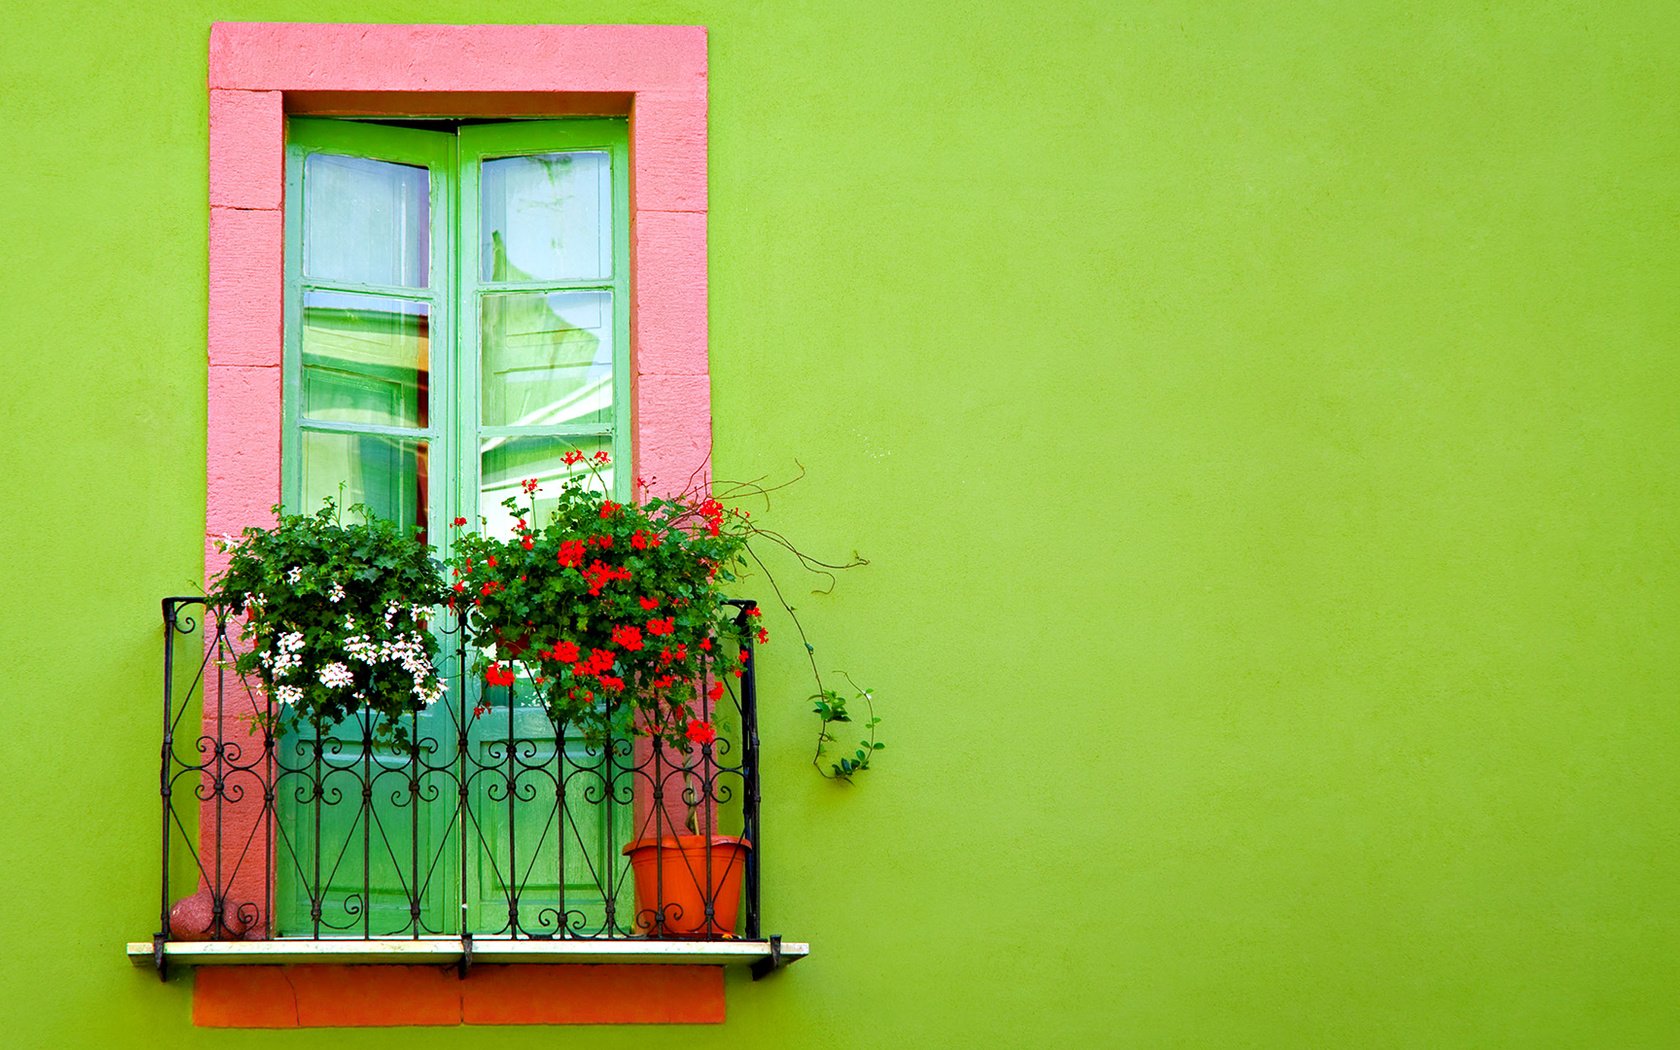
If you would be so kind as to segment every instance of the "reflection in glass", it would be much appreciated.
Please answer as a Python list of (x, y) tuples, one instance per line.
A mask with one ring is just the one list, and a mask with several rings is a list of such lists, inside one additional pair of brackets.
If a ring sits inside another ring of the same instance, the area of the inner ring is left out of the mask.
[[(526, 520), (546, 526), (556, 506), (555, 495), (564, 479), (574, 473), (588, 475), (587, 460), (598, 452), (611, 452), (611, 440), (605, 437), (518, 436), (485, 439), (481, 446), (481, 464), (479, 508), (487, 523), (488, 535), (498, 538), (513, 535), (516, 520), (500, 503), (511, 496), (518, 496), (522, 512), (531, 508), (531, 500), (522, 492), (521, 481), (531, 478), (537, 479), (541, 489), (536, 497), (536, 518)], [(613, 467), (609, 465), (598, 469), (590, 485), (604, 492), (613, 492)], [(569, 466), (563, 462), (564, 455), (573, 448), (584, 454), (587, 462)]]
[(428, 280), (429, 173), (426, 168), (327, 153), (312, 153), (306, 158), (304, 175), (305, 277), (318, 280), (424, 288)]
[(603, 422), (611, 419), (613, 396), (612, 296), (608, 291), (494, 294), (483, 297), (481, 323), (481, 404), (483, 424), (492, 426)]
[[(426, 530), (426, 479), (428, 451), (427, 442), (381, 435), (303, 431), (301, 438), (302, 467), (299, 510), (310, 514), (321, 507), (323, 498), (334, 497), (344, 509), (358, 503), (366, 503), (375, 515), (405, 526), (416, 525)], [(345, 486), (341, 497), (340, 482)]]
[(424, 303), (362, 295), (310, 291), (303, 298), (301, 414), (309, 419), (424, 428), (428, 424), (429, 340), (428, 306)]
[(606, 278), (611, 276), (611, 202), (609, 157), (605, 152), (577, 152), (498, 158), (482, 163), (480, 277), (487, 282)]

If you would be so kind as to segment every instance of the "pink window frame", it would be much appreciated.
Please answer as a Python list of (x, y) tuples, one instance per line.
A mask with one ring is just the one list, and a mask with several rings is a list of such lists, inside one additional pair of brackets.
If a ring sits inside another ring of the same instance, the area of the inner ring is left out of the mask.
[[(286, 115), (493, 116), (627, 115), (629, 119), (631, 268), (631, 433), (635, 475), (672, 491), (708, 474), (711, 427), (707, 349), (707, 35), (704, 27), (639, 25), (411, 25), (216, 23), (211, 30), (209, 57), (209, 248), (206, 572), (208, 580), (226, 564), (213, 541), (250, 525), (270, 522), (281, 491), (285, 125)], [(224, 809), (219, 840), (202, 842), (202, 857), (220, 856), (223, 872), (239, 871), (228, 891), (235, 898), (262, 900), (261, 873), (246, 852), (260, 821), (260, 798), (249, 792), (246, 803)], [(222, 700), (206, 695), (204, 724), (237, 734), (255, 699), (232, 691)]]

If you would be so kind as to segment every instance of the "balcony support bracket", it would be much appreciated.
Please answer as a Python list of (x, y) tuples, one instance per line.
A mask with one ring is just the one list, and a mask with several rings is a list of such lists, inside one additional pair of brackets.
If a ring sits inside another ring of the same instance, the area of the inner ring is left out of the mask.
[(759, 980), (778, 970), (786, 967), (793, 960), (783, 957), (780, 935), (772, 935), (768, 941), (768, 955), (755, 961), (751, 965), (751, 974), (754, 981)]

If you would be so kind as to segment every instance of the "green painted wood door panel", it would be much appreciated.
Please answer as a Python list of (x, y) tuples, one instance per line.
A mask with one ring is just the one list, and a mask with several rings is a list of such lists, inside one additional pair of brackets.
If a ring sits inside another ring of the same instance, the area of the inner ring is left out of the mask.
[(459, 929), (458, 904), (459, 866), (447, 809), (433, 803), (454, 797), (453, 757), (455, 736), (446, 716), (424, 716), (413, 748), (394, 749), (369, 742), (360, 724), (345, 723), (322, 735), (318, 755), (315, 735), (307, 730), (290, 734), (279, 744), (280, 762), (291, 769), (277, 783), (277, 936), (388, 935), (453, 933)]
[(471, 780), (466, 824), (476, 848), (470, 851), (465, 883), (468, 926), (479, 932), (506, 932), (516, 925), (523, 932), (542, 935), (602, 933), (607, 925), (606, 900), (615, 899), (614, 920), (622, 924), (628, 916), (626, 871), (620, 851), (630, 832), (632, 785), (628, 772), (611, 770), (601, 748), (587, 748), (579, 738), (556, 739), (555, 727), (542, 709), (523, 699), (510, 708), (502, 703), (474, 722), (469, 737)]

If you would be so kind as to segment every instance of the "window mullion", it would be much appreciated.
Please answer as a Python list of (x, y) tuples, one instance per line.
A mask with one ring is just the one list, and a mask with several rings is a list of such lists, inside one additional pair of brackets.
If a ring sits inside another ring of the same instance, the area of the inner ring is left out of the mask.
[(456, 441), (452, 459), (458, 515), (476, 521), (483, 509), (478, 507), (480, 422), (475, 273), (470, 265), (477, 236), (477, 165), (464, 148), (458, 135), (452, 144), (456, 212), (451, 226), (452, 304), (457, 312), (453, 329), (456, 339), (455, 376), (459, 391), (453, 402)]

